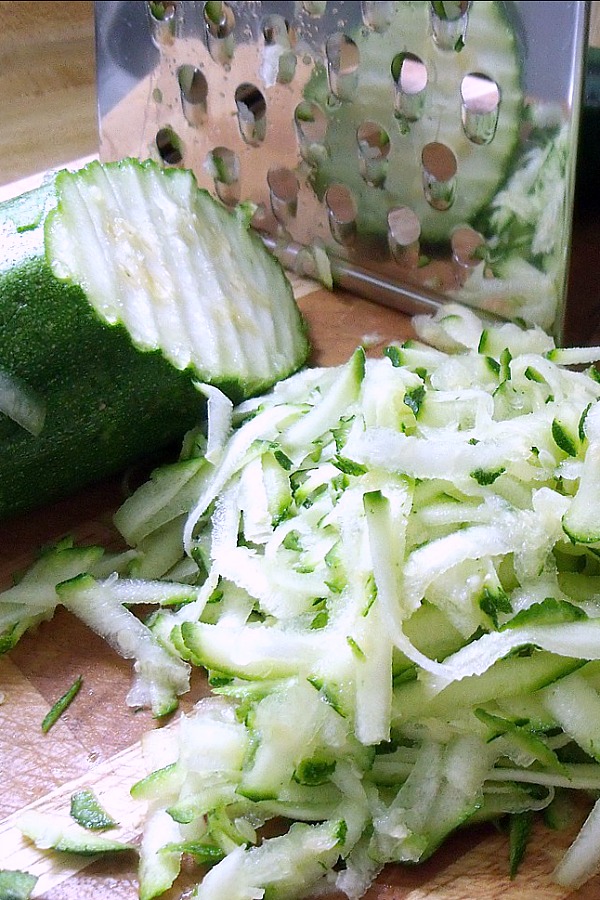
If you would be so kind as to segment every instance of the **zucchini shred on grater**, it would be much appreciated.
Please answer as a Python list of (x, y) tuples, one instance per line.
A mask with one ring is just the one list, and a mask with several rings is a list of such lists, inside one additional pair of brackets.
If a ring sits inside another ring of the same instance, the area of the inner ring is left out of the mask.
[(271, 2), (110, 2), (95, 2), (100, 157), (103, 162), (133, 156), (193, 169), (199, 184), (231, 207), (245, 201), (255, 207), (252, 224), (286, 267), (409, 313), (431, 311), (450, 299), (502, 318), (542, 327), (560, 342), (565, 312), (577, 147), (590, 4), (581, 2)]

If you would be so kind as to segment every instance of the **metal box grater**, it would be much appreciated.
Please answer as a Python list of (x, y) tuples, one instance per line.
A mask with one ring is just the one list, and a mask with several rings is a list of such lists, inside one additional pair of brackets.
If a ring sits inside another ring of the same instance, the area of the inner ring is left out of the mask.
[(436, 309), (447, 300), (457, 300), (507, 319), (540, 325), (560, 340), (564, 321), (578, 134), (589, 10), (585, 2), (207, 2), (104, 2), (95, 3), (100, 150), (103, 162), (133, 155), (193, 169), (200, 184), (229, 205), (250, 200), (256, 207), (252, 223), (287, 267), (408, 312)]

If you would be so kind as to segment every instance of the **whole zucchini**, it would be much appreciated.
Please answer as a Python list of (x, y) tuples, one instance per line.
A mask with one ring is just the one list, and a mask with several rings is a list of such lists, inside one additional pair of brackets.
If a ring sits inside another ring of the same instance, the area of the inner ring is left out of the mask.
[(231, 212), (198, 186), (191, 171), (164, 168), (152, 162), (127, 159), (114, 163), (93, 162), (76, 172), (61, 171), (39, 188), (0, 205), (0, 518), (42, 505), (119, 471), (138, 459), (166, 448), (202, 418), (205, 402), (196, 385), (200, 381), (220, 387), (234, 401), (261, 392), (303, 365), (309, 352), (305, 325), (285, 273), (249, 226), (252, 209), (243, 205)]

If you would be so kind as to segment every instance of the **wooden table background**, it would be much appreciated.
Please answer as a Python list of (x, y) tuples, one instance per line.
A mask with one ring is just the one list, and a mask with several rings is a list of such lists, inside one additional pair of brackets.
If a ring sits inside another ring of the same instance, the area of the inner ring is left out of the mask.
[[(92, 785), (124, 825), (124, 834), (137, 832), (140, 810), (132, 803), (115, 808), (139, 770), (138, 738), (154, 724), (147, 714), (130, 714), (124, 703), (131, 667), (108, 651), (106, 645), (63, 611), (36, 633), (25, 637), (14, 652), (0, 659), (0, 688), (7, 696), (0, 708), (0, 868), (32, 868), (47, 875), (41, 895), (48, 900), (131, 900), (136, 896), (135, 859), (126, 856), (116, 864), (95, 862), (75, 874), (81, 861), (66, 863), (62, 872), (15, 836), (11, 817), (22, 807), (32, 804), (54, 809), (66, 804), (76, 786)], [(98, 146), (94, 56), (93, 2), (0, 2), (0, 189), (57, 166), (96, 154)], [(572, 835), (537, 829), (527, 867), (515, 881), (508, 880), (506, 837), (489, 828), (460, 835), (422, 868), (388, 868), (367, 896), (371, 900), (494, 900), (502, 894), (507, 900), (565, 900), (567, 894), (550, 882), (550, 872)], [(0, 525), (0, 582), (6, 583), (40, 545), (72, 532), (83, 541), (112, 540), (111, 514), (123, 497), (119, 483), (110, 481), (37, 513)], [(410, 335), (410, 321), (403, 315), (349, 295), (331, 294), (297, 281), (296, 291), (310, 327), (315, 363), (326, 364), (344, 361), (364, 334), (375, 335), (374, 354), (389, 340)], [(576, 210), (570, 288), (569, 338), (591, 341), (600, 312), (600, 219), (594, 212)], [(82, 673), (85, 687), (76, 702), (47, 736), (41, 734), (40, 723), (47, 708)], [(568, 896), (573, 900), (594, 900), (600, 896), (600, 877)], [(600, 13), (593, 3), (591, 41), (600, 47)]]

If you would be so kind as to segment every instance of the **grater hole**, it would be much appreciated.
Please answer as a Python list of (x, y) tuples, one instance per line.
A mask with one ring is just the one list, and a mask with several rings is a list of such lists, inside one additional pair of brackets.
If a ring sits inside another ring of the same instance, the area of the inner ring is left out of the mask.
[(431, 142), (422, 149), (422, 177), (425, 196), (431, 207), (440, 211), (445, 211), (451, 207), (455, 198), (457, 163), (455, 155), (450, 148), (439, 142)]
[(269, 189), (271, 207), (275, 217), (281, 224), (286, 225), (290, 219), (295, 217), (297, 213), (299, 182), (294, 172), (284, 167), (272, 167), (267, 174), (267, 182)]
[(310, 16), (316, 18), (322, 17), (326, 11), (327, 4), (326, 0), (323, 2), (319, 2), (319, 0), (314, 0), (314, 3), (309, 0), (303, 0), (302, 5), (303, 10)]
[(376, 187), (380, 187), (384, 184), (387, 174), (388, 162), (387, 158), (390, 151), (390, 139), (388, 133), (377, 123), (370, 121), (364, 121), (357, 130), (357, 140), (359, 151), (359, 161), (361, 175), (367, 184)]
[(255, 204), (255, 209), (251, 221), (251, 226), (261, 233), (269, 232), (272, 228), (272, 217), (268, 212), (264, 202), (259, 202)]
[(324, 143), (327, 130), (327, 118), (320, 106), (312, 101), (301, 101), (295, 109), (294, 114), (294, 125), (300, 153), (303, 159), (311, 165), (316, 165), (328, 154)]
[(408, 52), (397, 53), (392, 61), (391, 72), (395, 87), (395, 116), (410, 123), (416, 121), (422, 117), (428, 80), (428, 70), (424, 62), (415, 54)]
[(489, 144), (494, 137), (498, 121), (500, 100), (500, 90), (498, 85), (492, 78), (480, 73), (470, 73), (463, 78), (460, 89), (461, 101), (461, 121), (466, 135), (473, 143), (481, 145)]
[(200, 125), (205, 121), (207, 109), (208, 83), (203, 73), (196, 67), (186, 64), (179, 68), (177, 75), (184, 115), (189, 124), (196, 126)]
[(263, 23), (262, 30), (265, 43), (269, 46), (275, 45), (287, 48), (291, 47), (289, 25), (283, 16), (276, 14), (268, 16)]
[(363, 23), (369, 28), (377, 32), (383, 32), (391, 25), (394, 15), (394, 4), (385, 0), (382, 3), (377, 0), (362, 0), (361, 5), (361, 11)]
[(211, 36), (218, 39), (223, 39), (229, 37), (232, 33), (235, 27), (235, 16), (230, 6), (224, 2), (206, 2), (204, 6), (204, 20), (207, 28)]
[(413, 268), (417, 266), (419, 261), (421, 226), (419, 219), (415, 212), (407, 206), (393, 208), (388, 214), (388, 245), (393, 259), (400, 264)]
[(240, 164), (236, 153), (225, 146), (218, 146), (208, 153), (205, 166), (213, 179), (216, 194), (227, 206), (234, 206), (240, 201), (240, 187), (239, 183), (240, 171)]
[(232, 59), (234, 51), (234, 40), (235, 18), (234, 12), (227, 3), (217, 1), (213, 2), (205, 2), (203, 15), (206, 29), (208, 50), (212, 58), (220, 64), (227, 65)]
[(485, 245), (485, 240), (481, 234), (468, 226), (460, 226), (452, 231), (451, 240), (451, 247), (453, 259), (461, 269), (471, 269), (479, 265), (484, 257)]
[(161, 46), (167, 46), (173, 43), (176, 31), (177, 15), (177, 2), (147, 2), (146, 5), (150, 18), (152, 39), (155, 45), (160, 49)]
[(155, 140), (157, 149), (162, 161), (169, 165), (174, 166), (179, 165), (183, 159), (183, 145), (181, 140), (173, 128), (167, 126), (158, 130)]
[(267, 121), (266, 112), (266, 100), (261, 91), (254, 85), (250, 83), (241, 83), (235, 91), (235, 101), (240, 132), (246, 143), (256, 146), (263, 142), (266, 134)]
[(356, 235), (356, 223), (357, 209), (355, 199), (347, 186), (340, 184), (333, 184), (326, 190), (325, 201), (330, 229), (333, 238), (342, 245), (349, 246), (354, 242)]
[(329, 86), (332, 93), (338, 100), (351, 100), (356, 93), (358, 82), (358, 72), (360, 60), (360, 52), (355, 42), (349, 37), (342, 33), (335, 33), (329, 37), (326, 43), (326, 51)]
[(274, 83), (287, 84), (293, 80), (296, 69), (297, 59), (292, 47), (295, 42), (295, 36), (291, 30), (288, 22), (280, 15), (274, 14), (266, 17), (262, 28), (265, 45), (262, 70), (265, 83), (270, 84)]
[(458, 0), (458, 2), (454, 2), (431, 2), (430, 6), (433, 14), (442, 21), (457, 21), (462, 20), (467, 13), (471, 5), (470, 0)]
[(462, 0), (462, 2), (430, 2), (430, 18), (433, 40), (440, 49), (445, 50), (459, 52), (463, 49), (466, 39), (469, 11), (471, 4), (470, 0)]
[(309, 142), (320, 142), (324, 141), (327, 129), (327, 118), (323, 110), (315, 103), (311, 101), (302, 101), (296, 108), (294, 114), (294, 120), (298, 131), (302, 140)]
[(157, 22), (164, 21), (170, 21), (175, 17), (177, 3), (173, 0), (169, 2), (152, 2), (148, 0), (147, 7), (152, 18)]

